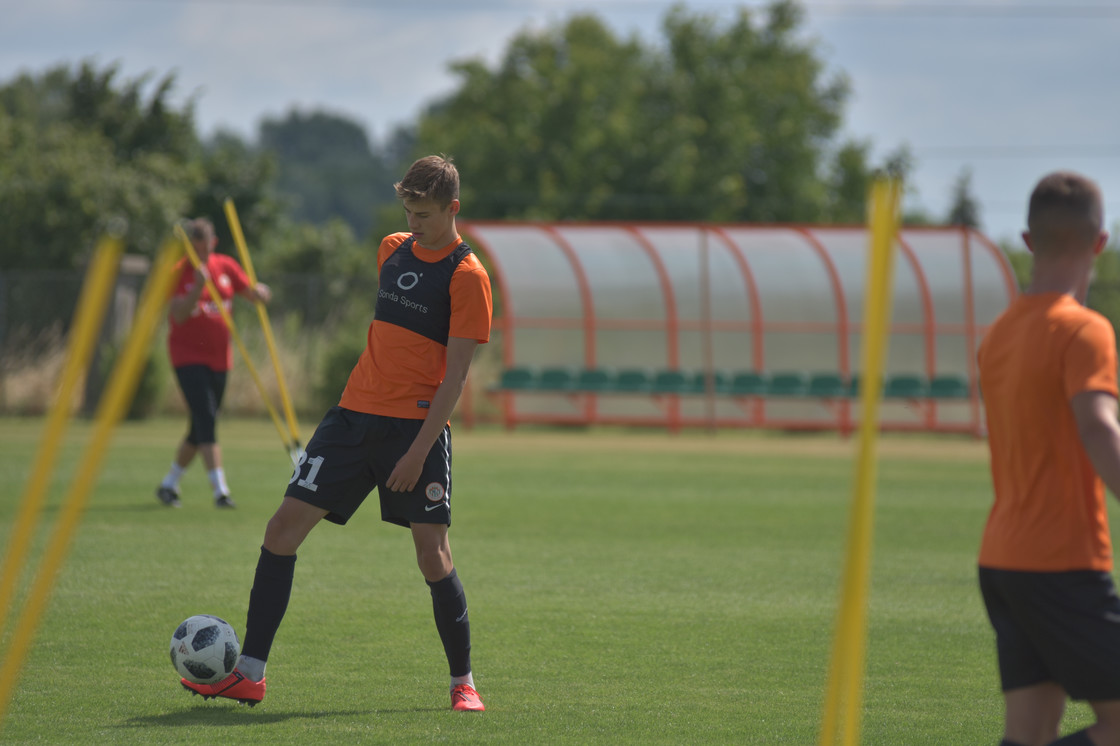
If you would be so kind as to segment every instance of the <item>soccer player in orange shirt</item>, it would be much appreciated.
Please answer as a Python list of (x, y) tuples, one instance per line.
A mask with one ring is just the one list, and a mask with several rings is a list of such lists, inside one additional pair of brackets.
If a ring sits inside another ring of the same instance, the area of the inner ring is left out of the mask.
[(474, 684), (470, 660), (471, 638), (464, 591), (452, 561), (448, 538), (451, 515), (451, 434), (448, 421), (462, 392), (476, 347), (489, 339), (492, 311), (490, 282), (485, 269), (457, 232), (455, 218), (460, 209), (458, 172), (448, 159), (433, 155), (416, 161), (396, 187), (407, 217), (409, 232), (384, 237), (378, 252), (379, 282), (374, 319), (369, 327), (366, 348), (352, 372), (338, 405), (327, 413), (308, 443), (279, 507), (268, 523), (251, 591), (242, 654), (233, 675), (215, 685), (200, 685), (183, 680), (183, 686), (199, 694), (231, 698), (253, 705), (265, 695), (265, 663), (290, 598), (297, 549), (321, 519), (344, 525), (372, 490), (378, 491), (382, 520), (410, 529), (420, 570), (430, 588), (436, 625), (450, 667), (452, 708), (463, 711), (485, 710)]
[[(989, 329), (977, 353), (987, 421), (995, 498), (984, 530), (978, 564), (981, 591), (995, 636), (1006, 713), (1002, 746), (1120, 744), (1120, 604), (1111, 575), (1112, 556), (1104, 487), (1120, 496), (1120, 427), (1117, 423), (1117, 360), (1114, 330), (1106, 318), (1084, 306), (1095, 260), (1106, 244), (1101, 193), (1093, 182), (1075, 173), (1057, 172), (1042, 178), (1030, 197), (1025, 243), (1034, 255), (1030, 285)], [(1067, 698), (1087, 701), (1097, 717), (1093, 726), (1059, 739), (1059, 729)]]

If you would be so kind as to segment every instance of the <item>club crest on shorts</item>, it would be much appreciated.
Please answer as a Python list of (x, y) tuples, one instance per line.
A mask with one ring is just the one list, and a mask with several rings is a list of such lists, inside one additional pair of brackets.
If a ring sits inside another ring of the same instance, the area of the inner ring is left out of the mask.
[(428, 485), (425, 489), (425, 494), (428, 500), (435, 503), (444, 501), (445, 491), (441, 484), (434, 482)]

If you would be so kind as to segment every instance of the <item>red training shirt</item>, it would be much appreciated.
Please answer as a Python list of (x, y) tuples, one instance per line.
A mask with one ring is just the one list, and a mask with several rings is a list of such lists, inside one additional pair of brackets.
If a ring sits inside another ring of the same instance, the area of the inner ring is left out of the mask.
[[(228, 371), (232, 366), (233, 359), (229, 331), (210, 295), (209, 288), (204, 288), (198, 302), (186, 321), (179, 323), (171, 318), (168, 342), (171, 365), (176, 368), (188, 365), (204, 365), (215, 371)], [(211, 252), (206, 263), (206, 267), (227, 311), (231, 310), (233, 295), (250, 286), (249, 279), (236, 260), (226, 255)], [(195, 278), (194, 269), (187, 258), (183, 258), (178, 264), (179, 278), (171, 297), (185, 296), (193, 289)]]

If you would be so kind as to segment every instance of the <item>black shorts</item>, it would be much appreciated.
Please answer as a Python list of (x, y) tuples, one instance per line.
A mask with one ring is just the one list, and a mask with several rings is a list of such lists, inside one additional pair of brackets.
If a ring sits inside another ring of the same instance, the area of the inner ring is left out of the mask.
[(1110, 573), (1097, 571), (1029, 572), (998, 570), (981, 567), (979, 571), (980, 587), (991, 623), (995, 631), (1002, 690), (1006, 691), (1045, 682), (1057, 682), (1072, 699), (1092, 701), (1120, 700), (1120, 602)]
[(428, 455), (420, 478), (412, 492), (389, 491), (385, 484), (397, 462), (409, 448), (423, 424), (422, 420), (396, 418), (360, 413), (335, 406), (328, 411), (308, 443), (285, 494), (328, 511), (326, 520), (344, 525), (376, 486), (379, 494), (382, 520), (406, 527), (413, 523), (450, 525), (451, 469), (451, 432), (446, 425)]
[(226, 386), (227, 372), (214, 370), (204, 365), (188, 365), (174, 369), (190, 414), (189, 431), (185, 440), (192, 445), (216, 443), (216, 422)]

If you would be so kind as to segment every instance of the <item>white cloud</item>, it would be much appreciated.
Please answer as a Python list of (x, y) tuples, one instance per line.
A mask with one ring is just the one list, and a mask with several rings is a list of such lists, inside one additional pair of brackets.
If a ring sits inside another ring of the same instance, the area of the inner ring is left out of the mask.
[[(596, 12), (621, 36), (637, 31), (648, 41), (659, 37), (661, 20), (671, 3), (620, 0), (596, 4), (574, 0), (492, 0), (480, 5), (442, 0), (421, 4), (302, 2), (193, 2), (189, 0), (0, 0), (0, 82), (22, 71), (41, 72), (50, 66), (93, 58), (100, 66), (119, 62), (123, 76), (176, 73), (178, 102), (195, 95), (198, 124), (205, 134), (222, 125), (251, 137), (263, 116), (282, 116), (292, 107), (329, 109), (356, 118), (376, 137), (385, 137), (394, 125), (413, 121), (423, 106), (451, 92), (457, 81), (447, 70), (449, 61), (480, 56), (494, 64), (517, 31), (557, 24), (574, 13)], [(806, 35), (818, 39), (830, 69), (847, 73), (854, 87), (844, 131), (873, 142), (879, 156), (906, 141), (920, 159), (914, 182), (921, 203), (936, 215), (944, 213), (953, 181), (964, 167), (971, 167), (987, 228), (997, 237), (1014, 236), (1021, 223), (1021, 203), (1041, 173), (1060, 166), (1080, 168), (1100, 181), (1112, 216), (1120, 216), (1120, 142), (1115, 125), (1120, 119), (1120, 99), (1112, 94), (1120, 64), (1120, 15), (1045, 16), (1016, 13), (1017, 0), (985, 1), (990, 14), (907, 15), (904, 0), (894, 0), (898, 13), (849, 13), (842, 2), (809, 4)], [(968, 147), (1012, 144), (1039, 147), (1035, 157), (994, 157)], [(730, 17), (732, 5), (718, 0), (692, 0), (689, 10)], [(1047, 147), (1113, 144), (1111, 155), (1095, 158)], [(933, 155), (930, 146), (961, 146), (958, 153)], [(1045, 8), (1066, 7), (1053, 0)]]

